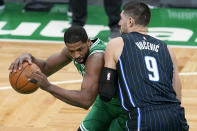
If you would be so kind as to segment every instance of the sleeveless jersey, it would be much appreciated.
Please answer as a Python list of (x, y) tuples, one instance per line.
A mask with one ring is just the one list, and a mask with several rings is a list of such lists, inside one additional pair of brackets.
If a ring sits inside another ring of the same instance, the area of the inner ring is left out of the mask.
[(173, 65), (167, 46), (164, 42), (152, 37), (148, 35), (141, 34), (136, 32), (130, 32), (132, 33), (122, 35), (124, 43), (123, 50), (117, 64), (118, 78), (118, 82), (120, 93), (121, 103), (124, 109), (128, 111), (132, 110), (132, 108), (137, 107), (141, 108), (142, 107), (151, 107), (151, 105), (158, 105), (175, 103), (180, 104), (179, 100), (176, 98), (176, 94), (173, 88)]
[[(102, 41), (98, 38), (90, 40), (92, 41), (92, 44), (89, 49), (89, 53), (88, 56), (89, 56), (95, 53), (100, 52), (104, 52), (106, 47), (103, 41)], [(75, 66), (81, 75), (84, 76), (85, 74), (85, 66), (86, 65), (82, 64), (77, 63), (74, 59), (73, 61)]]

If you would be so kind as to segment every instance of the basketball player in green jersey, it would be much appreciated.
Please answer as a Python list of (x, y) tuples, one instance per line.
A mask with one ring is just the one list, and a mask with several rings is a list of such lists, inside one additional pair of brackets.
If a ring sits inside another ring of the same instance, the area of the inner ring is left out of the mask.
[[(28, 53), (24, 54), (20, 56), (10, 65), (9, 70), (15, 72), (17, 68), (22, 69), (22, 61), (26, 61), (30, 64), (33, 63), (37, 64), (40, 68), (42, 72), (38, 71), (34, 73), (30, 76), (30, 81), (39, 85), (41, 89), (48, 92), (57, 98), (71, 105), (87, 109), (94, 103), (91, 110), (83, 121), (77, 131), (120, 131), (125, 130), (127, 116), (121, 107), (116, 96), (110, 102), (103, 102), (98, 95), (98, 85), (100, 76), (104, 63), (104, 55), (105, 45), (102, 41), (98, 39), (89, 40), (87, 34), (83, 27), (74, 26), (67, 29), (64, 35), (64, 40), (66, 47), (60, 52), (52, 55), (46, 60), (41, 60), (36, 58)], [(47, 77), (53, 74), (62, 68), (72, 62), (73, 60), (74, 64), (83, 77), (83, 80), (81, 86), (81, 90), (70, 90), (64, 89), (52, 84), (48, 81)]]

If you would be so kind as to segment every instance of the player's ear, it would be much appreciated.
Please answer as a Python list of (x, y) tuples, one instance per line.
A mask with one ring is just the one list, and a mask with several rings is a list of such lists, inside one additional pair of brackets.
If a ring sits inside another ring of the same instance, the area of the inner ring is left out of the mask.
[(87, 43), (90, 48), (91, 45), (91, 41), (88, 37)]
[(135, 20), (131, 17), (128, 18), (128, 23), (129, 27), (133, 27), (135, 24)]

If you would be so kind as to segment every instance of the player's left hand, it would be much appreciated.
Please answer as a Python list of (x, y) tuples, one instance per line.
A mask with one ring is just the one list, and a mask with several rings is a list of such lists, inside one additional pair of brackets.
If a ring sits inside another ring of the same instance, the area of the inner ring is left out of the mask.
[(46, 75), (41, 72), (42, 71), (37, 70), (36, 72), (32, 73), (30, 77), (29, 78), (30, 82), (34, 83), (40, 86), (41, 89), (46, 90), (47, 90), (50, 85), (51, 85), (46, 76)]

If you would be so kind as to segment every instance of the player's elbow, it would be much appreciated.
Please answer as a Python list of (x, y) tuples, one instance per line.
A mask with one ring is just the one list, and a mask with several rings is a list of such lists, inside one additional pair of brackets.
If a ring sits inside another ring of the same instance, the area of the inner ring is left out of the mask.
[(85, 99), (83, 99), (81, 105), (83, 106), (81, 107), (87, 110), (91, 107), (94, 102), (95, 98), (91, 97), (85, 97)]
[(91, 107), (88, 105), (83, 105), (82, 108), (86, 110), (87, 110)]
[(84, 109), (88, 110), (92, 104), (89, 103), (91, 102), (83, 102), (82, 104), (81, 102), (81, 107)]

